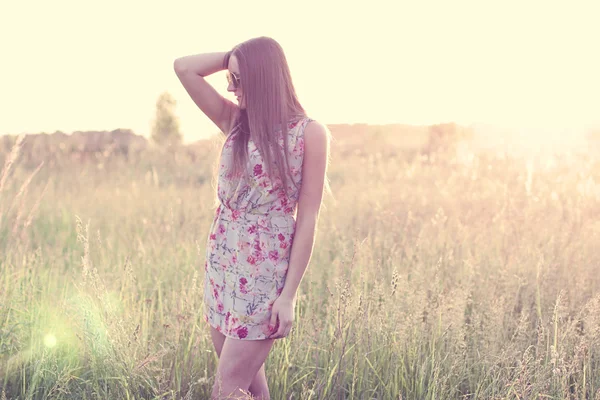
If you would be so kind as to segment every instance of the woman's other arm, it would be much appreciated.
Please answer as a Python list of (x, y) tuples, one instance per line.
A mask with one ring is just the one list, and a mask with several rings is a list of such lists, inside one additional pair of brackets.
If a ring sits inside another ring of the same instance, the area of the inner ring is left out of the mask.
[(317, 121), (313, 121), (306, 126), (304, 134), (304, 156), (302, 170), (302, 183), (299, 194), (296, 227), (290, 255), (288, 270), (281, 296), (290, 300), (295, 299), (298, 288), (311, 258), (315, 237), (319, 213), (322, 199), (329, 152), (329, 139), (328, 128)]

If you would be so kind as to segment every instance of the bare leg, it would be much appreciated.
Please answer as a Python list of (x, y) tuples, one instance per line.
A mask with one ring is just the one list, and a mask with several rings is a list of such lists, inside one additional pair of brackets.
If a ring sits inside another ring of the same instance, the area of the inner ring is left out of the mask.
[(265, 371), (265, 367), (264, 362), (263, 364), (257, 373), (249, 387), (250, 393), (258, 400), (270, 400), (270, 395), (267, 381)]
[(219, 399), (249, 398), (244, 396), (244, 391), (248, 391), (250, 385), (262, 367), (271, 349), (275, 339), (255, 340), (242, 340), (231, 338), (226, 338), (222, 348), (215, 384), (213, 387), (212, 398)]
[[(258, 400), (270, 400), (270, 395), (268, 385), (266, 377), (264, 363), (263, 363), (261, 367), (258, 372), (257, 372), (248, 389), (252, 395)], [(218, 356), (220, 358), (222, 348), (226, 338), (226, 336), (221, 333), (211, 326), (210, 325), (210, 330), (213, 343)]]

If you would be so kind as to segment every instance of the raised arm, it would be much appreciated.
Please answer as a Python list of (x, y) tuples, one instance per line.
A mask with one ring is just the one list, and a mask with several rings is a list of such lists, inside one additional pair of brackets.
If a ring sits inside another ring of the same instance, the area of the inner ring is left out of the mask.
[(190, 96), (195, 103), (217, 126), (225, 135), (229, 134), (233, 121), (238, 110), (238, 106), (218, 93), (206, 80), (204, 77), (216, 72), (228, 68), (223, 63), (226, 52), (212, 52), (186, 56), (178, 58), (174, 61), (174, 69), (179, 79)]

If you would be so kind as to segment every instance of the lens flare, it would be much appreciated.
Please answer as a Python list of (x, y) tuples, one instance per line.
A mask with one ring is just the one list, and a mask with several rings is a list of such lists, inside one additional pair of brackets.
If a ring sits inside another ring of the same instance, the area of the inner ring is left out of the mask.
[(53, 348), (56, 344), (57, 342), (56, 337), (54, 334), (48, 333), (50, 334), (46, 334), (43, 341), (44, 341), (44, 345), (49, 348)]

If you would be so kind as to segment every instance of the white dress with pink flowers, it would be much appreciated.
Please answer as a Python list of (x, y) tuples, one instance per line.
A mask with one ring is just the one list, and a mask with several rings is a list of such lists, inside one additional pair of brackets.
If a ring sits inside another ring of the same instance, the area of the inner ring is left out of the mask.
[[(290, 167), (288, 178), (288, 196), (284, 192), (279, 178), (274, 184), (268, 176), (259, 151), (252, 140), (248, 142), (249, 180), (239, 182), (229, 179), (232, 162), (232, 144), (238, 135), (235, 131), (230, 134), (223, 145), (220, 161), (217, 194), (219, 201), (207, 241), (204, 294), (204, 320), (226, 336), (238, 339), (249, 340), (267, 339), (271, 333), (269, 327), (272, 304), (282, 292), (288, 268), (288, 263), (296, 225), (295, 216), (302, 179), (302, 168), (304, 149), (304, 129), (312, 119), (306, 117), (288, 124), (288, 156)], [(283, 140), (279, 144), (283, 149)]]

